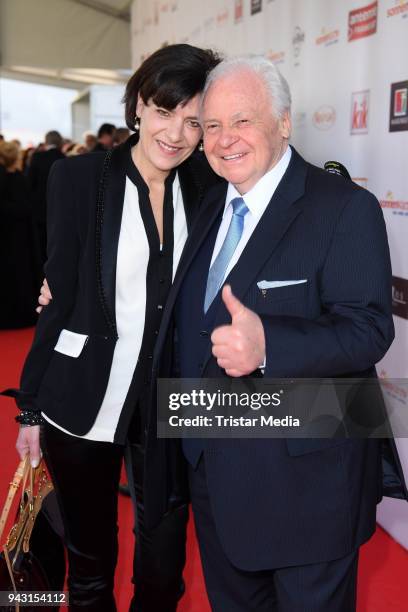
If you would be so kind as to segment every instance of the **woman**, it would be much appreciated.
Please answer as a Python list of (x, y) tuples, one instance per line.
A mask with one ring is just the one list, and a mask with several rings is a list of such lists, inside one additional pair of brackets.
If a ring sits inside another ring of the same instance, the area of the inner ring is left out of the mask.
[(124, 455), (136, 514), (135, 531), (137, 542), (134, 559), (134, 580), (136, 589), (130, 610), (173, 612), (182, 593), (182, 571), (185, 559), (186, 496), (178, 486), (177, 447), (162, 440), (151, 450), (144, 446), (149, 425), (148, 400), (151, 371), (151, 360), (163, 308), (191, 222), (207, 187), (216, 180), (196, 150), (202, 135), (198, 119), (200, 95), (208, 72), (219, 62), (214, 53), (185, 45), (171, 45), (156, 52), (145, 61), (127, 84), (125, 96), (127, 126), (138, 133), (112, 151), (57, 161), (51, 172), (48, 187), (48, 259), (45, 269), (53, 299), (39, 318), (35, 338), (23, 370), (20, 392), (16, 392), (21, 427), (16, 447), (22, 457), (29, 451), (33, 462), (38, 461), (40, 424), (42, 433), (41, 446), (54, 481), (64, 523), (70, 568), (68, 580), (72, 610), (114, 611), (113, 581), (117, 555), (117, 493), (122, 459)]

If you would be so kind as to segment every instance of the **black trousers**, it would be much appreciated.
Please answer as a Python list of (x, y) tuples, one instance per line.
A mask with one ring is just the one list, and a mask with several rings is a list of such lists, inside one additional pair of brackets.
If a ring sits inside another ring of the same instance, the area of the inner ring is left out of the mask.
[(118, 488), (123, 456), (125, 461), (135, 513), (134, 532), (136, 539), (133, 567), (134, 594), (129, 610), (137, 612), (174, 612), (184, 589), (182, 574), (185, 562), (186, 525), (188, 518), (188, 508), (184, 505), (170, 512), (155, 529), (147, 530), (144, 523), (143, 484), (144, 446), (131, 438), (125, 446), (104, 442), (97, 442), (71, 436), (47, 423), (42, 428), (41, 447), (53, 480), (64, 526), (69, 565), (68, 582), (70, 597), (70, 610), (92, 612), (116, 612), (113, 592), (118, 550), (117, 533)]
[(241, 570), (233, 565), (225, 554), (218, 537), (211, 510), (206, 479), (205, 462), (202, 457), (196, 470), (189, 468), (190, 487), (195, 521), (207, 591), (213, 612), (353, 612), (356, 608), (356, 585), (358, 558), (358, 551), (338, 560), (322, 563), (252, 572)]

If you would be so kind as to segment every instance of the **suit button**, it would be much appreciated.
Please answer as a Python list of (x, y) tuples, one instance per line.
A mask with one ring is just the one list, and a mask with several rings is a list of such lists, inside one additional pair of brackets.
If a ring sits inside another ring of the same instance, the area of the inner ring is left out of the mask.
[(155, 332), (154, 332), (156, 336), (159, 334), (159, 330), (155, 330)]
[(209, 335), (209, 332), (206, 330), (201, 330), (200, 332), (200, 336), (205, 337)]
[(166, 281), (165, 280), (161, 278), (160, 280), (159, 278), (159, 283), (162, 284)]
[(151, 360), (153, 357), (153, 355), (148, 355), (147, 359)]
[(158, 310), (162, 310), (163, 309), (163, 305), (159, 304), (157, 307)]

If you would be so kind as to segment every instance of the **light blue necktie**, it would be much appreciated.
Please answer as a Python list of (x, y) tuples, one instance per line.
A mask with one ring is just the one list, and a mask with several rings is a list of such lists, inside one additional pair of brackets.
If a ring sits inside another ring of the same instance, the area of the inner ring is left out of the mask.
[(214, 262), (209, 271), (204, 304), (204, 312), (206, 313), (218, 292), (223, 282), (228, 265), (242, 236), (244, 225), (244, 218), (249, 209), (246, 205), (242, 197), (236, 197), (231, 202), (233, 209), (233, 213), (227, 233), (221, 248)]

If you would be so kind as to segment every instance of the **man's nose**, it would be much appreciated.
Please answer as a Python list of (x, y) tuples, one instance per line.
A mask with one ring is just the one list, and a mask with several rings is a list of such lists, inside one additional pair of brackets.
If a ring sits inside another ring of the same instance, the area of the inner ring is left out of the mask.
[(228, 148), (238, 140), (239, 136), (234, 128), (230, 126), (223, 126), (218, 140), (219, 144), (224, 148)]

